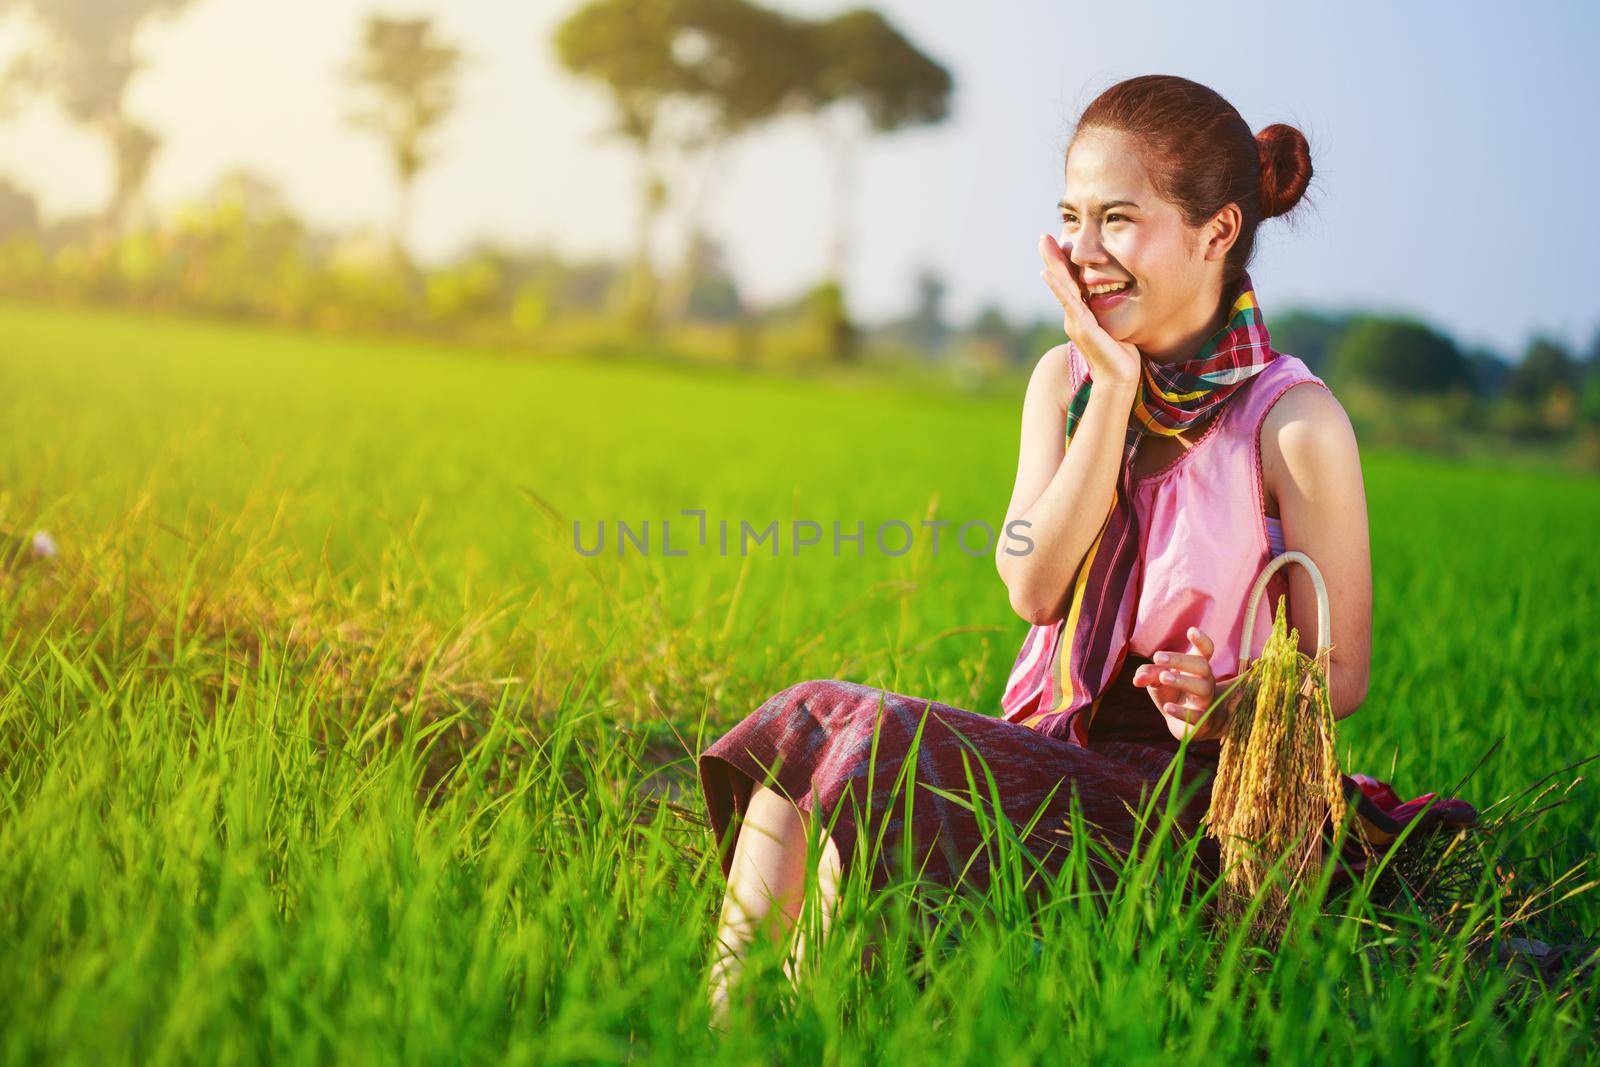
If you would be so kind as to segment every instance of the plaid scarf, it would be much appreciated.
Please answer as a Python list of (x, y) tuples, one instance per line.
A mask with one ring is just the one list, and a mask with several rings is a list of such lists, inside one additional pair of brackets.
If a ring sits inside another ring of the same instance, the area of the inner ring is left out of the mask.
[[(1083, 745), (1102, 692), (1119, 674), (1127, 654), (1141, 578), (1139, 530), (1132, 500), (1133, 460), (1146, 434), (1178, 435), (1214, 412), (1276, 357), (1249, 275), (1245, 272), (1224, 296), (1232, 295), (1228, 320), (1191, 359), (1171, 365), (1144, 359), (1138, 395), (1130, 414), (1121, 475), (1108, 516), (1075, 576), (1068, 612), (1062, 620), (1032, 627), (1015, 662), (1002, 699), (1004, 718)], [(1067, 424), (1068, 444), (1087, 406), (1092, 384), (1088, 374), (1070, 401)]]

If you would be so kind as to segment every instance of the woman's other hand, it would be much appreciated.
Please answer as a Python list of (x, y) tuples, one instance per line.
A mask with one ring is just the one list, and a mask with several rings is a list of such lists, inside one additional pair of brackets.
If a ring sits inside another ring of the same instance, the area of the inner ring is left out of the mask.
[(1216, 683), (1210, 661), (1215, 648), (1212, 640), (1199, 628), (1191, 627), (1186, 631), (1191, 645), (1184, 651), (1158, 651), (1152, 657), (1152, 663), (1140, 665), (1133, 675), (1132, 683), (1146, 689), (1176, 739), (1208, 740), (1221, 735), (1225, 726), (1220, 706), (1207, 717), (1216, 693)]
[(1066, 252), (1053, 236), (1046, 234), (1040, 238), (1039, 251), (1045, 266), (1040, 275), (1064, 309), (1063, 324), (1065, 332), (1085, 358), (1093, 381), (1117, 381), (1137, 387), (1142, 374), (1142, 356), (1136, 346), (1113, 339), (1100, 324), (1086, 302), (1075, 269)]

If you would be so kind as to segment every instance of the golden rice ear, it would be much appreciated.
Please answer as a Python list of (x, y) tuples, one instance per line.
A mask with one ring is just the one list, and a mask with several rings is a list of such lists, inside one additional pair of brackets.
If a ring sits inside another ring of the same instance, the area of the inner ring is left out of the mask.
[(1325, 649), (1314, 658), (1299, 651), (1298, 632), (1287, 625), (1286, 598), (1279, 596), (1272, 629), (1260, 657), (1248, 666), (1248, 679), (1228, 700), (1228, 717), (1205, 828), (1219, 842), (1224, 886), (1218, 898), (1224, 914), (1237, 918), (1263, 893), (1256, 922), (1268, 935), (1280, 935), (1295, 899), (1315, 877), (1323, 860), (1322, 830), (1330, 817), (1338, 827), (1344, 819), (1345, 803), (1335, 749)]

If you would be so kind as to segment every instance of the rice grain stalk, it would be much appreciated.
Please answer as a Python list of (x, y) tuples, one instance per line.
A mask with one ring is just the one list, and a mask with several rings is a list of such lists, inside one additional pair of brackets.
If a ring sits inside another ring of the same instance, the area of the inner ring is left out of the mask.
[(1285, 596), (1278, 599), (1273, 625), (1259, 658), (1249, 664), (1242, 684), (1233, 688), (1225, 702), (1226, 724), (1205, 829), (1219, 844), (1223, 885), (1217, 899), (1220, 913), (1234, 920), (1248, 916), (1252, 900), (1260, 906), (1252, 923), (1269, 936), (1283, 933), (1290, 910), (1323, 866), (1323, 826), (1342, 827), (1347, 811), (1335, 747), (1329, 680), (1330, 653), (1327, 591), (1315, 564), (1303, 553), (1292, 551), (1277, 556), (1259, 575), (1245, 615), (1240, 647), (1247, 653), (1258, 600), (1274, 570), (1289, 562), (1301, 562), (1310, 571), (1318, 596), (1319, 640), (1315, 657), (1300, 652), (1298, 631), (1287, 625)]

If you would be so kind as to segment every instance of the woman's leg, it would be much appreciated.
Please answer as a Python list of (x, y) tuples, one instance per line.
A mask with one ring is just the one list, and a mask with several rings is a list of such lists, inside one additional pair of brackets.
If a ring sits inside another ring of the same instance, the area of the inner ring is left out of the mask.
[[(736, 842), (717, 933), (710, 983), (710, 995), (714, 1024), (725, 1021), (730, 990), (741, 972), (748, 945), (757, 936), (786, 939), (798, 920), (804, 896), (808, 837), (806, 819), (793, 803), (764, 785), (754, 787)], [(831, 837), (825, 839), (818, 872), (820, 918), (824, 936), (832, 917), (841, 869), (838, 851)], [(797, 945), (784, 967), (791, 980), (795, 979), (804, 948)]]
[[(825, 940), (831, 927), (838, 899), (839, 885), (842, 875), (842, 865), (837, 845), (831, 835), (824, 835), (822, 851), (818, 861), (817, 884), (817, 904), (819, 911), (818, 939)], [(804, 960), (807, 943), (804, 937), (797, 936), (785, 965), (785, 971), (791, 982), (798, 985), (800, 970)]]

